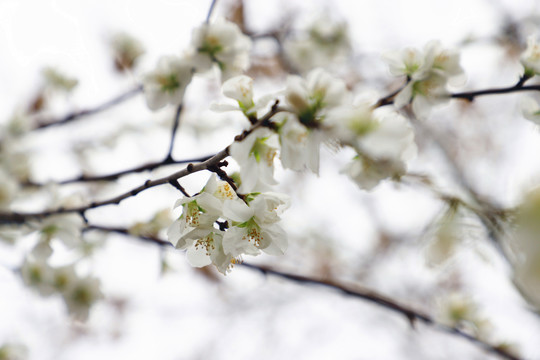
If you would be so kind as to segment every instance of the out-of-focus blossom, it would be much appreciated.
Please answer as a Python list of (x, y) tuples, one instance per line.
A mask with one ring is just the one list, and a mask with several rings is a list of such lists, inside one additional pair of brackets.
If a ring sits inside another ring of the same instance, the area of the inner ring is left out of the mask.
[(146, 74), (143, 78), (143, 89), (148, 107), (152, 110), (157, 110), (168, 104), (175, 105), (179, 105), (183, 99), (185, 90), (187, 86), (191, 81), (193, 73), (193, 66), (190, 61), (174, 56), (164, 56), (159, 59), (156, 69)]
[(294, 67), (303, 72), (306, 72), (318, 67), (326, 68), (344, 63), (344, 60), (349, 56), (351, 48), (347, 25), (345, 22), (341, 22), (335, 21), (327, 16), (322, 16), (310, 24), (307, 28), (300, 31), (297, 37), (290, 39), (286, 39), (284, 46), (285, 52)]
[(251, 40), (245, 35), (241, 31), (237, 25), (222, 18), (220, 18), (211, 23), (206, 23), (193, 30), (191, 45), (188, 55), (196, 69), (197, 72), (204, 72), (210, 70), (215, 63), (221, 71), (223, 81), (240, 74), (249, 67), (249, 52), (251, 48)]
[(540, 74), (540, 46), (537, 41), (536, 36), (532, 35), (527, 38), (527, 47), (519, 59), (524, 67), (524, 74), (529, 77)]
[(114, 58), (115, 69), (120, 72), (133, 69), (138, 59), (145, 51), (143, 45), (136, 38), (126, 33), (122, 32), (116, 34), (111, 38), (110, 43)]
[(463, 85), (465, 79), (464, 72), (459, 62), (459, 52), (452, 50), (444, 49), (438, 41), (432, 41), (427, 44), (422, 51), (410, 48), (397, 52), (387, 52), (384, 57), (388, 64), (392, 74), (397, 76), (402, 75), (407, 76), (408, 83), (397, 95), (394, 100), (394, 105), (399, 108), (412, 102), (413, 110), (418, 117), (426, 117), (434, 106), (448, 101), (450, 92), (446, 89), (448, 84), (455, 86)]

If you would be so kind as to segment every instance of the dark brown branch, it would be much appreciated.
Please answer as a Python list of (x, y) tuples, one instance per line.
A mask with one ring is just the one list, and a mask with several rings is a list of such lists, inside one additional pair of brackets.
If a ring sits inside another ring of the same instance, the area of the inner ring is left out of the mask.
[(210, 7), (208, 11), (207, 16), (205, 22), (207, 25), (209, 22), (214, 9), (217, 2), (217, 0), (212, 0)]
[[(449, 95), (450, 98), (463, 99), (472, 102), (476, 97), (480, 96), (501, 94), (517, 92), (528, 91), (540, 91), (540, 85), (536, 85), (524, 86), (525, 82), (531, 78), (526, 75), (522, 75), (516, 84), (512, 86), (500, 88), (492, 88), (474, 91), (453, 93)], [(409, 81), (408, 79), (407, 82), (404, 86), (399, 89), (380, 99), (377, 102), (373, 107), (376, 108), (384, 106), (393, 104), (395, 96), (406, 86)]]
[[(136, 167), (104, 175), (82, 175), (75, 178), (63, 180), (58, 182), (59, 185), (72, 184), (70, 183), (87, 182), (112, 181), (124, 175), (143, 172), (146, 171), (150, 171), (160, 167), (171, 165), (179, 164), (203, 162), (211, 158), (214, 155), (209, 155), (203, 157), (190, 159), (176, 160), (165, 160), (146, 164)], [(45, 184), (30, 182), (28, 182), (22, 185), (29, 186), (34, 186), (38, 187), (46, 185)]]
[[(104, 206), (117, 204), (126, 199), (135, 196), (141, 192), (154, 187), (165, 184), (169, 184), (173, 181), (193, 173), (205, 170), (220, 165), (225, 158), (229, 156), (229, 149), (231, 144), (224, 149), (206, 160), (195, 164), (189, 163), (187, 167), (168, 176), (152, 180), (148, 180), (143, 184), (124, 193), (115, 197), (101, 201), (93, 202), (85, 206), (70, 208), (65, 208), (61, 207), (56, 209), (40, 212), (28, 213), (6, 212), (0, 212), (0, 224), (17, 223), (23, 223), (31, 219), (39, 219), (58, 214), (72, 213), (74, 212), (84, 214), (88, 210)], [(250, 129), (235, 137), (235, 141), (241, 141), (256, 129), (262, 126), (271, 126), (270, 119), (276, 114), (284, 110), (278, 107), (278, 101), (276, 101), (269, 112), (264, 116), (254, 125)]]
[(171, 138), (168, 151), (165, 159), (167, 160), (171, 160), (172, 162), (172, 154), (174, 146), (176, 135), (177, 129), (179, 124), (181, 112), (182, 112), (183, 106), (181, 103), (180, 105), (178, 105), (174, 120), (173, 125), (171, 132)]
[(421, 322), (439, 331), (460, 337), (467, 340), (475, 345), (492, 354), (498, 355), (505, 359), (514, 360), (521, 359), (510, 353), (503, 348), (499, 346), (492, 345), (474, 336), (469, 334), (458, 328), (445, 325), (438, 322), (432, 317), (426, 314), (404, 305), (400, 304), (395, 300), (379, 294), (369, 289), (363, 288), (356, 286), (348, 286), (332, 281), (313, 278), (274, 270), (268, 267), (243, 263), (242, 266), (249, 269), (259, 271), (265, 275), (269, 274), (301, 284), (319, 285), (340, 291), (346, 295), (366, 301), (377, 305), (389, 310), (405, 316), (412, 326), (417, 321)]
[(136, 236), (130, 233), (128, 229), (124, 228), (114, 227), (109, 227), (93, 225), (90, 225), (83, 229), (83, 231), (95, 230), (110, 233), (116, 233), (142, 240), (143, 241), (150, 242), (158, 245), (164, 247), (173, 246), (170, 242), (154, 237), (146, 236)]
[(93, 108), (77, 111), (69, 114), (59, 119), (38, 120), (37, 124), (34, 128), (34, 130), (38, 130), (43, 129), (49, 127), (61, 125), (68, 123), (80, 118), (92, 115), (104, 111), (129, 99), (136, 95), (142, 91), (142, 86), (139, 86), (106, 102)]
[[(417, 320), (437, 330), (465, 339), (475, 345), (492, 354), (498, 355), (505, 359), (514, 360), (520, 360), (520, 358), (510, 353), (503, 348), (488, 343), (467, 333), (456, 327), (447, 326), (436, 321), (433, 317), (407, 306), (401, 304), (393, 299), (380, 294), (372, 290), (357, 286), (345, 285), (334, 281), (318, 279), (300, 275), (283, 272), (264, 266), (245, 263), (239, 263), (244, 268), (260, 272), (265, 275), (270, 275), (279, 277), (300, 284), (324, 286), (341, 292), (348, 296), (360, 299), (374, 304), (383, 308), (404, 316), (413, 326)], [(109, 232), (113, 232), (122, 234), (154, 243), (160, 246), (172, 246), (169, 242), (154, 238), (135, 236), (126, 229), (120, 228), (111, 228), (95, 226), (89, 226), (88, 229), (94, 229)]]
[(473, 101), (476, 97), (480, 96), (500, 94), (527, 91), (540, 91), (540, 85), (520, 86), (515, 85), (510, 87), (500, 88), (494, 88), (482, 90), (468, 92), (454, 93), (450, 95), (451, 98), (455, 98), (462, 99), (470, 101)]

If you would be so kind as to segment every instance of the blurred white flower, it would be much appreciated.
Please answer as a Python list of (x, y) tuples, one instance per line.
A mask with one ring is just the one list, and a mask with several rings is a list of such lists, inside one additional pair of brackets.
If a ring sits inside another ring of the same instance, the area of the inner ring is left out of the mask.
[(42, 74), (45, 80), (47, 87), (51, 89), (68, 93), (72, 91), (76, 86), (79, 82), (74, 78), (69, 77), (57, 70), (51, 67), (46, 67), (48, 68), (43, 69)]
[(132, 36), (124, 32), (120, 32), (112, 36), (110, 40), (110, 44), (114, 58), (114, 64), (117, 71), (125, 71), (133, 68), (137, 60), (145, 51), (141, 42)]
[(537, 101), (530, 97), (522, 97), (519, 105), (523, 116), (527, 119), (540, 126), (540, 106)]
[(286, 39), (284, 43), (284, 49), (287, 56), (295, 68), (303, 72), (319, 67), (327, 68), (332, 66), (341, 65), (350, 53), (351, 48), (347, 25), (345, 22), (339, 22), (332, 19), (328, 15), (323, 15), (315, 20), (305, 29), (301, 30), (296, 38), (292, 39)]
[(18, 193), (19, 188), (19, 184), (17, 180), (12, 176), (1, 168), (0, 169), (0, 209), (5, 210), (9, 209), (10, 204), (15, 198)]
[(88, 318), (91, 307), (94, 303), (103, 298), (103, 295), (100, 289), (100, 283), (99, 279), (92, 277), (87, 277), (78, 279), (69, 285), (62, 293), (66, 305), (71, 316), (80, 321), (84, 321)]
[(251, 48), (251, 40), (247, 36), (243, 34), (237, 25), (222, 18), (218, 18), (214, 23), (204, 24), (193, 30), (192, 36), (191, 47), (189, 54), (197, 72), (204, 72), (211, 69), (215, 62), (221, 71), (223, 81), (240, 74), (249, 67), (249, 52)]
[(386, 54), (385, 59), (389, 63), (390, 72), (394, 75), (406, 75), (408, 80), (407, 84), (397, 95), (394, 100), (394, 104), (398, 109), (412, 102), (413, 111), (420, 118), (426, 117), (434, 106), (448, 101), (450, 93), (447, 89), (448, 84), (456, 86), (464, 84), (465, 78), (464, 72), (459, 63), (460, 56), (457, 51), (442, 48), (441, 44), (437, 41), (432, 41), (425, 46), (422, 52), (418, 50), (409, 48), (399, 52), (391, 52)]
[(80, 215), (75, 213), (70, 213), (66, 214), (60, 214), (46, 217), (38, 222), (33, 222), (30, 224), (33, 228), (38, 230), (41, 234), (42, 241), (49, 241), (54, 238), (62, 241), (67, 247), (71, 248), (81, 243), (81, 232), (84, 222)]
[(530, 35), (527, 40), (527, 47), (519, 59), (524, 67), (526, 76), (532, 76), (540, 74), (540, 46), (537, 42), (536, 36)]
[(55, 291), (54, 287), (52, 286), (53, 270), (44, 259), (35, 259), (28, 256), (23, 263), (20, 270), (23, 282), (28, 286), (34, 288), (43, 296), (51, 296)]
[(24, 360), (28, 359), (28, 351), (27, 347), (19, 343), (5, 343), (0, 346), (0, 360)]
[(385, 114), (375, 125), (373, 130), (358, 139), (355, 147), (358, 152), (358, 156), (348, 165), (342, 171), (355, 181), (360, 188), (370, 190), (380, 183), (380, 181), (387, 178), (398, 178), (406, 173), (406, 162), (416, 155), (416, 145), (414, 141), (414, 133), (412, 128), (406, 119), (402, 116), (396, 113)]
[(168, 104), (178, 105), (182, 102), (185, 90), (187, 86), (191, 81), (194, 67), (190, 61), (174, 56), (164, 56), (159, 59), (156, 69), (144, 75), (143, 80), (143, 88), (147, 105), (152, 110), (156, 110), (161, 108)]

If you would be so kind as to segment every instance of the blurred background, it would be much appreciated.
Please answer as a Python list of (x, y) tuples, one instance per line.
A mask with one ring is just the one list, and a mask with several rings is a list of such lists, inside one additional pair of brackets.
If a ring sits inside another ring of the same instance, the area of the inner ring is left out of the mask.
[[(244, 261), (311, 277), (367, 287), (493, 344), (501, 345), (527, 359), (540, 359), (540, 319), (512, 283), (512, 268), (489, 239), (488, 231), (477, 217), (440, 199), (440, 194), (468, 197), (463, 185), (500, 208), (514, 208), (540, 179), (540, 138), (536, 125), (524, 119), (519, 110), (520, 94), (480, 97), (472, 103), (455, 100), (434, 110), (427, 121), (416, 129), (417, 157), (409, 163), (409, 175), (399, 182), (385, 181), (371, 191), (362, 190), (340, 171), (354, 153), (329, 147), (322, 149), (320, 176), (277, 169), (277, 190), (292, 196), (292, 207), (283, 215), (283, 225), (289, 236), (289, 249), (282, 258), (264, 255)], [(196, 269), (187, 264), (184, 253), (119, 234), (88, 233), (88, 251), (80, 265), (100, 279), (104, 299), (93, 306), (86, 322), (72, 321), (60, 297), (43, 297), (24, 285), (17, 270), (37, 239), (32, 233), (13, 243), (0, 242), (0, 346), (16, 346), (27, 359), (370, 359), (475, 359), (496, 358), (462, 338), (445, 334), (379, 307), (318, 286), (295, 283), (238, 266), (225, 277), (212, 268)], [(528, 35), (540, 32), (540, 5), (534, 0), (377, 1), (218, 0), (212, 17), (228, 17), (254, 38), (252, 66), (247, 73), (255, 79), (255, 98), (284, 89), (287, 73), (303, 73), (319, 65), (343, 78), (356, 95), (384, 96), (399, 88), (404, 81), (391, 76), (381, 56), (385, 51), (422, 46), (436, 38), (446, 47), (459, 49), (468, 82), (458, 90), (512, 86), (523, 72), (519, 59)], [(139, 85), (143, 74), (152, 69), (161, 55), (182, 54), (190, 42), (191, 31), (205, 20), (211, 1), (136, 1), (0, 0), (0, 119), (6, 124), (46, 99), (46, 106), (39, 108), (38, 118), (51, 119), (103, 103)], [(28, 133), (17, 147), (29, 155), (28, 172), (30, 181), (46, 185), (45, 194), (35, 193), (22, 208), (31, 210), (46, 203), (51, 195), (84, 199), (105, 199), (180, 169), (180, 165), (125, 176), (113, 183), (53, 184), (84, 174), (105, 174), (160, 160), (166, 152), (175, 110), (168, 108), (152, 113), (140, 94), (106, 111), (60, 126)], [(208, 111), (211, 103), (223, 102), (219, 80), (213, 74), (195, 77), (186, 92), (185, 105), (173, 154), (177, 160), (214, 154), (228, 145), (247, 124), (240, 114)], [(181, 194), (172, 187), (156, 187), (116, 205), (88, 211), (90, 223), (123, 228), (149, 221), (159, 210), (178, 217), (172, 206)], [(327, 31), (338, 29), (343, 38), (332, 38), (327, 52), (314, 54), (303, 48), (317, 26)], [(181, 180), (188, 193), (199, 192), (209, 176), (199, 172)], [(78, 81), (72, 89), (54, 89), (48, 68)], [(122, 40), (132, 45), (133, 63), (120, 61)], [(53, 260), (78, 259), (80, 255), (58, 247)], [(165, 239), (166, 226), (155, 235)]]

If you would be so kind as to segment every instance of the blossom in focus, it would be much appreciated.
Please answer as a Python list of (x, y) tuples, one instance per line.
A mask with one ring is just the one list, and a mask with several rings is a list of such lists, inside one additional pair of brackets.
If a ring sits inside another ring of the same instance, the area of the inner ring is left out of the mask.
[(168, 230), (168, 239), (176, 248), (183, 249), (187, 248), (190, 244), (183, 241), (183, 235), (192, 228), (205, 227), (211, 227), (214, 222), (218, 219), (221, 213), (222, 204), (220, 200), (207, 192), (204, 191), (197, 195), (192, 197), (183, 197), (176, 202), (175, 207), (182, 206), (182, 214), (177, 220), (172, 223)]
[(223, 248), (225, 252), (235, 258), (239, 257), (245, 254), (254, 256), (260, 254), (260, 250), (272, 255), (282, 255), (285, 251), (287, 247), (287, 240), (286, 233), (277, 223), (280, 219), (281, 214), (290, 204), (288, 196), (282, 194), (267, 192), (269, 193), (251, 194), (248, 198), (248, 204), (239, 199), (225, 202), (223, 210), (224, 216), (232, 221), (233, 226), (228, 229), (223, 237)]
[(249, 135), (242, 141), (233, 143), (230, 148), (230, 155), (237, 161), (241, 168), (241, 186), (238, 190), (242, 193), (249, 193), (255, 190), (257, 183), (268, 185), (273, 185), (277, 184), (273, 176), (274, 170), (274, 160), (279, 146), (277, 137), (269, 128), (258, 128)]
[(225, 275), (229, 271), (230, 271), (235, 260), (233, 257), (225, 253), (223, 248), (222, 241), (224, 232), (212, 227), (201, 227), (192, 230), (184, 235), (182, 239), (183, 243), (188, 244), (186, 256), (190, 264), (195, 267), (203, 267), (212, 264), (216, 267), (219, 272)]
[(191, 81), (193, 73), (193, 65), (188, 60), (173, 56), (164, 56), (159, 59), (156, 69), (144, 75), (143, 80), (143, 89), (147, 105), (152, 110), (157, 110), (168, 104), (179, 105), (182, 101), (186, 87)]
[(527, 47), (519, 59), (524, 67), (526, 76), (532, 76), (540, 74), (540, 47), (535, 36), (532, 35), (527, 38)]
[(249, 52), (251, 48), (251, 40), (245, 35), (241, 31), (237, 25), (222, 18), (220, 18), (211, 23), (205, 23), (193, 30), (191, 43), (191, 47), (189, 54), (197, 72), (204, 72), (210, 70), (215, 63), (221, 71), (223, 81), (240, 74), (249, 67)]

